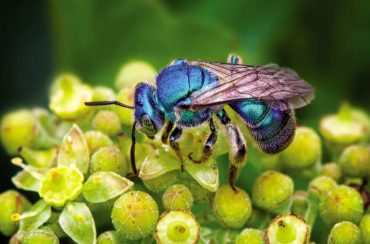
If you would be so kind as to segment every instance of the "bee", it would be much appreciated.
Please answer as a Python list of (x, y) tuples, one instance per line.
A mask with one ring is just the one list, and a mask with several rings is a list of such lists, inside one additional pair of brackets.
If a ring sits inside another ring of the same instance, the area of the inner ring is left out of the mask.
[(228, 106), (242, 118), (260, 149), (268, 154), (275, 154), (285, 149), (291, 142), (294, 136), (296, 125), (294, 109), (307, 105), (314, 97), (314, 91), (312, 86), (299, 77), (293, 70), (275, 65), (254, 66), (242, 64), (240, 58), (235, 55), (230, 55), (227, 63), (181, 60), (177, 60), (160, 71), (156, 79), (156, 87), (144, 82), (137, 84), (135, 88), (134, 106), (123, 104), (117, 101), (107, 101), (85, 102), (87, 106), (107, 105), (114, 104), (125, 108), (134, 109), (134, 120), (132, 128), (132, 143), (130, 155), (133, 172), (137, 174), (135, 162), (135, 131), (139, 130), (152, 140), (159, 131), (163, 130), (161, 138), (163, 143), (168, 143), (176, 153), (180, 161), (182, 171), (184, 167), (184, 162), (179, 143), (182, 133), (185, 128), (198, 126), (203, 123), (209, 123), (210, 133), (204, 145), (202, 154), (199, 158), (195, 158), (190, 154), (186, 156), (195, 163), (201, 163), (206, 161), (211, 157), (213, 147), (218, 139), (213, 117), (217, 118), (225, 128), (228, 141), (230, 145), (229, 157), (231, 162), (229, 172), (229, 184), (235, 190), (234, 184), (239, 170), (246, 159), (247, 150), (246, 141), (238, 126), (234, 125), (223, 107)]

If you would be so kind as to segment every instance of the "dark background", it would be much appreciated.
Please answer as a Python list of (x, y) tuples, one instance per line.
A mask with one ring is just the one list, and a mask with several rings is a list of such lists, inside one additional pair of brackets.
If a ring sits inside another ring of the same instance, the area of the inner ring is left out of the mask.
[[(55, 75), (65, 71), (74, 72), (89, 84), (113, 86), (115, 77), (119, 68), (124, 62), (134, 59), (139, 59), (150, 62), (158, 71), (175, 58), (198, 59), (213, 61), (224, 61), (230, 52), (239, 53), (244, 59), (245, 63), (261, 65), (268, 63), (275, 63), (293, 68), (316, 88), (316, 98), (313, 103), (297, 112), (299, 123), (317, 128), (319, 119), (322, 115), (335, 112), (343, 100), (369, 111), (370, 109), (370, 1), (293, 1), (245, 1), (241, 0), (199, 1), (192, 0), (184, 1), (159, 0), (95, 1), (68, 0), (34, 1), (6, 0), (0, 2), (0, 115), (20, 107), (47, 106), (49, 85)], [(9, 179), (18, 170), (9, 164), (9, 158), (1, 147), (0, 152), (0, 192), (13, 187)]]

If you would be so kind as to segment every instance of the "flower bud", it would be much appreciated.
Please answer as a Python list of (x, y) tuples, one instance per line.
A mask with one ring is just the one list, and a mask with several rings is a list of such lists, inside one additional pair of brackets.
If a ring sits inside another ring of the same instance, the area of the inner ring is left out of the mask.
[[(139, 152), (136, 158), (136, 165), (139, 170), (140, 167), (139, 177), (144, 180), (148, 180), (156, 178), (168, 172), (180, 169), (180, 164), (175, 154), (172, 149), (165, 145), (161, 144), (144, 143), (137, 144), (136, 152)], [(168, 185), (162, 190), (164, 191), (169, 185)]]
[(245, 229), (237, 236), (236, 240), (236, 244), (246, 244), (250, 243), (257, 244), (263, 244), (267, 243), (266, 240), (265, 233), (261, 230), (248, 228), (246, 229)]
[(82, 118), (92, 111), (90, 107), (85, 105), (84, 102), (90, 101), (92, 96), (92, 90), (88, 85), (82, 84), (78, 77), (68, 74), (62, 74), (61, 76), (57, 77), (52, 86), (49, 106), (51, 110), (59, 117), (66, 120), (74, 120)]
[(89, 149), (91, 155), (99, 149), (103, 147), (113, 146), (113, 143), (111, 139), (105, 134), (99, 131), (92, 130), (85, 132), (85, 136)]
[(211, 192), (206, 189), (202, 186), (196, 181), (194, 180), (192, 180), (186, 183), (187, 186), (190, 190), (193, 196), (194, 200), (195, 201), (197, 201), (209, 203), (211, 202), (210, 196), (211, 198)]
[(141, 239), (154, 233), (154, 231), (159, 215), (158, 207), (156, 203), (151, 196), (146, 193), (138, 191), (132, 191), (122, 195), (114, 204), (111, 217), (112, 217), (112, 221), (115, 228), (123, 238), (131, 240), (136, 240)]
[(199, 239), (200, 235), (200, 227), (194, 216), (190, 211), (182, 210), (176, 210), (172, 211), (167, 211), (162, 214), (158, 221), (155, 232), (155, 238), (158, 243), (197, 243)]
[(180, 174), (180, 176), (178, 182), (188, 187), (191, 192), (195, 202), (200, 202), (209, 203), (212, 201), (211, 197), (211, 192), (206, 189), (197, 182), (191, 175), (186, 172), (184, 172)]
[(12, 217), (15, 214), (20, 214), (30, 208), (31, 206), (30, 202), (22, 195), (18, 192), (13, 190), (9, 190), (0, 194), (0, 232), (4, 235), (9, 236), (13, 234), (17, 230), (18, 226), (18, 221), (13, 221)]
[(161, 175), (155, 178), (151, 179), (143, 180), (143, 182), (146, 188), (153, 192), (157, 193), (165, 191), (167, 188), (176, 183), (179, 177), (179, 172), (178, 170), (175, 170), (168, 172)]
[(119, 244), (123, 242), (121, 239), (119, 234), (115, 231), (106, 231), (99, 235), (97, 239), (97, 244)]
[(337, 182), (339, 182), (342, 178), (342, 172), (341, 168), (338, 164), (334, 163), (327, 163), (323, 165), (322, 166), (320, 174), (323, 175), (330, 177), (336, 181)]
[(370, 175), (370, 149), (364, 146), (358, 145), (353, 145), (346, 148), (341, 155), (339, 160), (339, 164), (341, 168), (344, 175), (351, 177), (360, 177), (362, 178), (366, 176)]
[(28, 147), (20, 147), (18, 151), (19, 151), (20, 156), (26, 161), (28, 165), (31, 165), (36, 167), (47, 168), (51, 168), (52, 166), (56, 164), (56, 161), (58, 149), (55, 147), (49, 148), (51, 149), (41, 150), (35, 150)]
[(320, 131), (328, 145), (331, 147), (342, 149), (347, 146), (358, 142), (364, 139), (366, 135), (366, 126), (358, 120), (354, 116), (348, 104), (343, 104), (339, 110), (338, 114), (334, 115), (328, 115), (321, 119), (320, 126)]
[(271, 221), (266, 233), (268, 241), (268, 243), (280, 244), (287, 243), (297, 243), (308, 244), (309, 242), (310, 230), (304, 219), (298, 216), (294, 215), (280, 215)]
[(276, 171), (267, 171), (258, 177), (253, 186), (252, 192), (252, 196), (253, 202), (257, 207), (276, 213), (282, 213), (287, 212), (290, 206), (292, 199), (294, 189), (294, 185), (292, 179), (288, 176), (283, 174)]
[(63, 209), (62, 213), (60, 215), (59, 219), (59, 223), (64, 232), (76, 243), (96, 243), (96, 228), (94, 220), (90, 210), (85, 203), (81, 202), (68, 202)]
[(55, 234), (49, 229), (45, 228), (41, 229), (39, 229), (31, 231), (26, 233), (22, 239), (22, 244), (40, 244), (38, 243), (47, 244), (59, 244), (59, 240)]
[(185, 165), (186, 170), (193, 178), (195, 180), (203, 187), (209, 191), (214, 192), (218, 189), (219, 185), (219, 175), (218, 166), (215, 162), (211, 161), (209, 161), (199, 164), (191, 162), (188, 161)]
[(351, 110), (353, 118), (364, 126), (365, 130), (365, 133), (368, 140), (370, 137), (370, 116), (363, 110), (356, 108), (352, 108)]
[(92, 127), (96, 130), (100, 131), (110, 136), (112, 136), (118, 133), (121, 129), (121, 123), (119, 119), (119, 118), (115, 112), (108, 110), (100, 110), (94, 117), (92, 121)]
[(127, 88), (134, 89), (134, 88), (137, 83), (146, 81), (149, 82), (154, 82), (157, 74), (156, 70), (148, 63), (144, 61), (136, 60), (138, 61), (131, 61), (123, 65), (119, 71), (115, 82), (116, 87), (120, 89)]
[(294, 214), (301, 216), (305, 216), (309, 203), (308, 195), (306, 192), (302, 191), (296, 191), (293, 196), (293, 199), (291, 208), (291, 212)]
[(103, 147), (98, 150), (92, 155), (91, 159), (90, 172), (93, 173), (100, 171), (111, 171), (116, 173), (122, 176), (126, 175), (128, 171), (128, 165), (124, 157), (121, 152), (117, 147), (113, 146), (109, 147)]
[(326, 196), (328, 193), (330, 191), (337, 187), (337, 183), (331, 178), (327, 176), (319, 176), (315, 178), (309, 183), (308, 189), (308, 193), (311, 199), (315, 199), (319, 200)]
[(294, 138), (291, 144), (281, 153), (281, 157), (284, 167), (291, 170), (300, 170), (308, 168), (314, 166), (321, 158), (321, 141), (318, 135), (315, 131), (310, 128), (306, 127), (297, 127)]
[(56, 118), (56, 116), (48, 111), (47, 109), (39, 107), (38, 107), (31, 109), (32, 114), (49, 135), (55, 136)]
[(361, 244), (362, 242), (361, 235), (359, 227), (351, 222), (347, 221), (343, 221), (338, 223), (334, 225), (330, 232), (328, 239), (328, 244), (342, 244), (346, 243), (357, 244)]
[(16, 175), (11, 178), (12, 183), (18, 188), (23, 190), (30, 191), (39, 192), (39, 190), (41, 186), (41, 180), (35, 177), (31, 174), (25, 170), (21, 170), (23, 171), (19, 171)]
[(19, 147), (23, 146), (35, 148), (47, 148), (53, 145), (57, 144), (57, 141), (49, 135), (48, 135), (46, 131), (37, 120), (31, 112), (31, 111), (22, 109), (7, 114), (2, 118), (0, 128), (1, 141), (4, 146), (6, 150), (9, 154), (16, 154)]
[(83, 187), (83, 194), (86, 200), (91, 203), (107, 202), (107, 201), (116, 197), (129, 190), (133, 186), (133, 182), (113, 172), (96, 172), (89, 177), (85, 183)]
[(75, 124), (74, 123), (70, 129), (64, 137), (62, 142), (59, 148), (59, 151), (57, 159), (57, 166), (77, 167), (82, 174), (87, 175), (89, 169), (90, 163), (90, 154), (88, 145), (85, 136), (80, 127)]
[(363, 242), (366, 244), (370, 243), (370, 213), (368, 213), (362, 216), (364, 217), (361, 218), (360, 225), (361, 233), (363, 238)]
[(45, 201), (51, 205), (56, 207), (60, 207), (64, 205), (66, 201), (76, 199), (80, 194), (82, 190), (82, 185), (84, 178), (81, 172), (76, 168), (63, 166), (59, 166), (48, 171), (46, 177), (42, 180), (40, 189), (39, 194)]
[(51, 215), (51, 207), (43, 200), (39, 200), (34, 204), (25, 212), (21, 214), (15, 214), (10, 217), (15, 221), (19, 221), (19, 228), (17, 233), (19, 236), (19, 238), (22, 238), (25, 233), (29, 231), (35, 230), (47, 222)]
[[(134, 115), (133, 110), (129, 109), (122, 108), (122, 107), (117, 106), (115, 107), (114, 107), (113, 111), (115, 111), (120, 120), (122, 124), (129, 126), (131, 126), (133, 122), (134, 118)], [(128, 88), (124, 88), (119, 91), (117, 95), (116, 100), (125, 104), (129, 105), (134, 104), (134, 97), (135, 87), (132, 87)]]
[(350, 221), (356, 224), (358, 224), (364, 212), (364, 205), (363, 200), (360, 194), (356, 190), (352, 188), (347, 186), (342, 185), (335, 188), (328, 192), (328, 194), (323, 197), (320, 203), (320, 214), (324, 222), (331, 226), (341, 221)]
[[(213, 203), (213, 209), (215, 213), (217, 218), (223, 223), (228, 226), (232, 228), (239, 228), (246, 224), (252, 213), (252, 203), (247, 193), (243, 190), (239, 188), (235, 192), (229, 185), (225, 185), (220, 187), (216, 192)], [(232, 202), (232, 205), (229, 203)]]
[(162, 199), (163, 205), (166, 210), (172, 210), (181, 209), (190, 210), (193, 204), (193, 197), (191, 191), (185, 186), (180, 184), (176, 184), (171, 186), (167, 188), (162, 197)]
[[(98, 86), (93, 88), (91, 101), (106, 101), (115, 100), (116, 98), (116, 96), (113, 90), (107, 87), (102, 86)], [(99, 109), (99, 106), (97, 106), (96, 109)]]

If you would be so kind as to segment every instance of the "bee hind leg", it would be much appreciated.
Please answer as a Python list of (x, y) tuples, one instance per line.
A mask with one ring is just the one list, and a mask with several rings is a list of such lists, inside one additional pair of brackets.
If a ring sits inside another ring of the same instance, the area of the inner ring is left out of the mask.
[(209, 126), (211, 131), (211, 133), (208, 137), (206, 142), (203, 148), (202, 155), (200, 159), (199, 160), (195, 160), (192, 156), (192, 154), (191, 152), (188, 156), (189, 159), (195, 163), (200, 163), (204, 162), (208, 160), (212, 154), (213, 150), (213, 147), (217, 140), (217, 133), (212, 117), (209, 122)]
[(234, 185), (239, 173), (239, 169), (245, 165), (246, 159), (246, 150), (247, 148), (245, 139), (243, 135), (238, 127), (232, 123), (225, 110), (223, 109), (216, 114), (217, 116), (225, 127), (228, 140), (230, 144), (230, 149), (229, 156), (231, 164), (229, 171), (229, 183), (233, 190), (236, 191), (235, 185)]
[(182, 134), (182, 129), (176, 127), (172, 132), (169, 139), (171, 148), (174, 150), (180, 161), (181, 165), (181, 170), (183, 173), (184, 169), (184, 162), (183, 160), (181, 151), (179, 145), (179, 140)]

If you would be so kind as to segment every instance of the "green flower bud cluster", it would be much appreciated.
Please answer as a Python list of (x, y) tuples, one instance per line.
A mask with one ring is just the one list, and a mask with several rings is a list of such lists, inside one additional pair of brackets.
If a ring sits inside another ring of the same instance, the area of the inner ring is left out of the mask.
[[(1, 120), (0, 127), (1, 143), (10, 155), (15, 156), (10, 162), (22, 169), (11, 179), (15, 186), (23, 190), (34, 192), (42, 199), (33, 205), (17, 191), (10, 190), (0, 194), (0, 233), (11, 237), (11, 242), (38, 243), (59, 243), (58, 238), (67, 237), (78, 243), (95, 243), (97, 239), (97, 227), (115, 226), (117, 230), (100, 236), (99, 242), (107, 239), (121, 240), (141, 238), (132, 231), (144, 230), (147, 223), (152, 222), (146, 235), (153, 235), (159, 213), (147, 222), (143, 222), (144, 228), (140, 227), (141, 216), (137, 226), (132, 225), (131, 230), (128, 227), (128, 233), (120, 231), (121, 224), (113, 225), (121, 220), (115, 211), (120, 208), (118, 199), (133, 187), (133, 182), (127, 179), (130, 175), (129, 155), (131, 140), (130, 136), (125, 136), (130, 127), (124, 123), (127, 118), (132, 118), (132, 110), (125, 110), (127, 114), (123, 120), (116, 107), (93, 108), (85, 105), (86, 101), (110, 100), (119, 99), (119, 95), (126, 91), (124, 87), (116, 94), (112, 89), (104, 87), (91, 87), (83, 82), (76, 76), (69, 74), (62, 74), (55, 79), (51, 89), (49, 107), (52, 112), (39, 108), (18, 110), (4, 115)], [(144, 205), (149, 196), (135, 195), (135, 199), (127, 199), (134, 206), (138, 199), (137, 209), (142, 205), (146, 211), (151, 203), (154, 210), (158, 208), (154, 200), (148, 205)], [(131, 79), (134, 73), (130, 67), (124, 67), (125, 71), (116, 79), (121, 80), (131, 73)], [(141, 151), (136, 164), (141, 165), (146, 158)], [(171, 158), (164, 157), (168, 164), (172, 163)], [(153, 153), (155, 144), (148, 146)], [(142, 137), (138, 135), (138, 142), (142, 142)], [(142, 143), (136, 145), (140, 151)], [(155, 155), (165, 155), (158, 151)], [(164, 169), (170, 173), (177, 171)], [(134, 90), (130, 89), (130, 98)], [(176, 181), (172, 181), (165, 189)], [(117, 86), (123, 85), (117, 81)], [(131, 215), (135, 216), (140, 210)]]
[[(5, 149), (13, 158), (11, 162), (21, 169), (12, 179), (15, 187), (40, 197), (38, 201), (31, 203), (19, 192), (12, 190), (0, 193), (0, 232), (10, 238), (10, 243), (57, 243), (65, 241), (80, 243), (249, 243), (323, 243), (370, 243), (370, 215), (365, 210), (369, 203), (370, 157), (369, 137), (370, 121), (365, 112), (344, 105), (338, 114), (323, 118), (320, 125), (320, 132), (329, 151), (322, 144), (320, 136), (311, 128), (303, 126), (297, 127), (292, 143), (280, 153), (273, 155), (265, 155), (252, 147), (248, 147), (248, 161), (234, 188), (227, 184), (225, 166), (229, 144), (219, 121), (215, 120), (218, 140), (212, 150), (212, 156), (200, 164), (195, 164), (190, 158), (197, 159), (202, 157), (204, 144), (210, 132), (207, 124), (185, 130), (179, 143), (183, 157), (183, 171), (178, 157), (168, 144), (162, 142), (163, 129), (152, 140), (140, 133), (136, 133), (136, 164), (139, 175), (134, 177), (130, 162), (131, 130), (134, 111), (113, 106), (95, 107), (84, 106), (86, 101), (114, 100), (133, 105), (134, 88), (137, 83), (143, 81), (154, 81), (156, 73), (152, 66), (142, 61), (132, 61), (123, 66), (118, 73), (115, 83), (117, 91), (103, 86), (91, 87), (74, 75), (62, 74), (56, 78), (51, 89), (49, 107), (51, 112), (43, 108), (22, 109), (6, 114), (1, 118), (0, 131), (1, 141)], [(230, 116), (245, 135), (247, 131), (243, 121), (230, 111)], [(324, 228), (327, 234), (319, 240), (315, 231)], [(331, 162), (320, 165), (323, 159)]]

